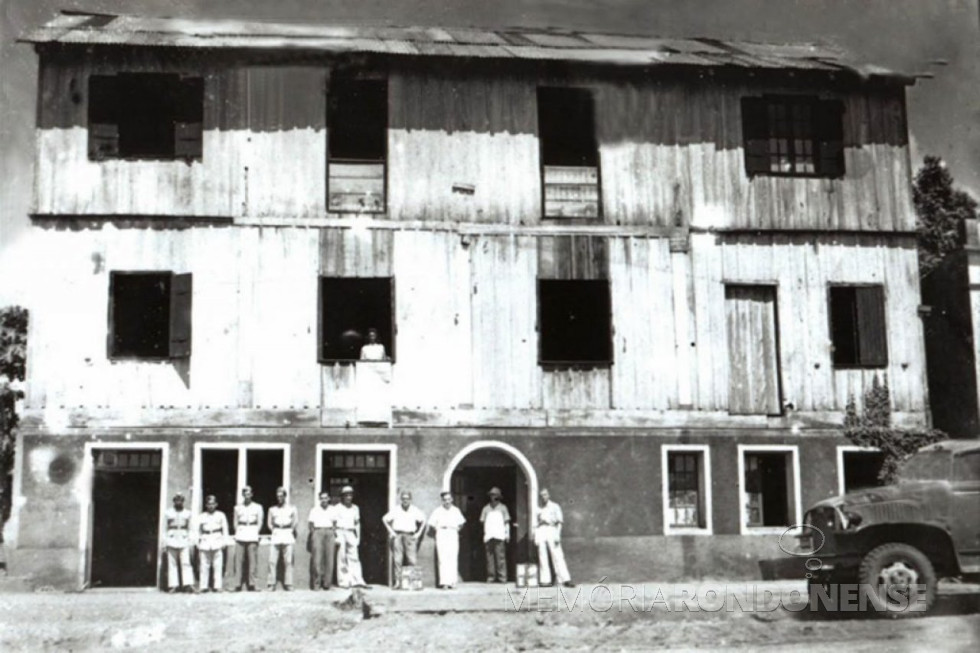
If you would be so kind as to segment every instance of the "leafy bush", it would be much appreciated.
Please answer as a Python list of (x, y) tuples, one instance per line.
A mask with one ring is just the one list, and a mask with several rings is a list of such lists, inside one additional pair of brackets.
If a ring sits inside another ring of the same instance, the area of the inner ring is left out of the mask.
[(15, 451), (15, 431), (18, 421), (16, 410), (16, 401), (23, 397), (23, 392), (12, 382), (24, 380), (25, 376), (27, 327), (28, 313), (26, 309), (19, 307), (7, 307), (0, 310), (0, 526), (5, 523), (10, 513), (11, 499), (11, 472), (13, 467)]

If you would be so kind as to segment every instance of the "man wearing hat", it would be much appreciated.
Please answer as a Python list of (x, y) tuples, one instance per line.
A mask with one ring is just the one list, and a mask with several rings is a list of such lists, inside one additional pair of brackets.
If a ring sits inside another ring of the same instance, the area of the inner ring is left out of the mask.
[(507, 579), (506, 551), (505, 546), (509, 541), (511, 520), (508, 509), (501, 501), (502, 494), (499, 488), (494, 487), (488, 492), (489, 503), (485, 505), (481, 513), (480, 520), (483, 526), (487, 566), (487, 582), (505, 583)]
[(184, 494), (178, 493), (173, 496), (173, 507), (168, 509), (165, 513), (166, 533), (166, 544), (168, 563), (168, 592), (174, 593), (179, 585), (187, 591), (192, 591), (194, 580), (190, 557), (190, 529), (192, 517), (192, 512), (184, 507)]
[(278, 564), (280, 557), (283, 561), (284, 565), (283, 587), (287, 591), (291, 591), (293, 586), (293, 561), (296, 529), (298, 525), (298, 513), (295, 506), (286, 503), (287, 492), (282, 486), (276, 489), (277, 505), (271, 507), (268, 512), (268, 524), (271, 534), (270, 542), (269, 569), (267, 582), (270, 592), (276, 589)]
[(363, 579), (361, 565), (358, 552), (361, 529), (359, 507), (353, 504), (353, 488), (349, 485), (343, 487), (341, 491), (341, 503), (336, 506), (335, 518), (336, 528), (336, 539), (338, 547), (338, 567), (337, 574), (339, 587), (348, 588), (355, 587), (366, 588), (367, 586)]

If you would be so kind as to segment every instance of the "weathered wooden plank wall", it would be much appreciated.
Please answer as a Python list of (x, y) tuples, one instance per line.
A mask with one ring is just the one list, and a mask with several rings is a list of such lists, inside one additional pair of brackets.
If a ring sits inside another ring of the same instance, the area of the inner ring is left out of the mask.
[[(127, 411), (164, 407), (222, 410), (233, 408), (273, 410), (316, 408), (341, 414), (354, 408), (353, 366), (317, 364), (317, 274), (396, 277), (397, 360), (391, 389), (395, 408), (444, 415), (451, 410), (476, 410), (727, 411), (730, 405), (724, 284), (769, 284), (776, 287), (782, 398), (803, 412), (841, 411), (852, 394), (857, 400), (876, 375), (889, 381), (895, 410), (914, 413), (925, 411), (924, 356), (919, 318), (915, 240), (878, 236), (692, 235), (691, 254), (670, 253), (666, 238), (613, 237), (606, 240), (614, 326), (614, 363), (611, 369), (544, 371), (538, 364), (536, 287), (540, 252), (555, 242), (531, 236), (471, 236), (424, 230), (268, 228), (120, 229), (108, 225), (100, 229), (33, 229), (34, 246), (45, 253), (28, 272), (37, 279), (29, 342), (29, 408), (57, 407)], [(106, 341), (110, 271), (169, 270), (194, 274), (193, 349), (189, 362), (159, 363), (107, 360)], [(834, 370), (831, 365), (827, 288), (830, 283), (879, 283), (884, 285), (889, 364), (878, 370)]]

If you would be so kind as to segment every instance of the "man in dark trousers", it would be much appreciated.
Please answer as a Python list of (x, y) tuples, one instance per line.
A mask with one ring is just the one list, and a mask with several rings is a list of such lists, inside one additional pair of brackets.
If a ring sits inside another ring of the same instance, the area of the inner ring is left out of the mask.
[(506, 545), (509, 541), (511, 517), (507, 508), (502, 502), (502, 494), (499, 488), (494, 487), (488, 492), (489, 503), (485, 505), (481, 513), (480, 520), (483, 526), (487, 566), (487, 582), (505, 583), (507, 579)]

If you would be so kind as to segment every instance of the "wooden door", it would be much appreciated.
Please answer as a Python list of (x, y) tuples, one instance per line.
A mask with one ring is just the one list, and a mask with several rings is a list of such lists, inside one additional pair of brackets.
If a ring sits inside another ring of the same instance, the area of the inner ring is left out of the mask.
[(725, 288), (728, 350), (729, 356), (729, 414), (776, 415), (781, 414), (776, 298), (775, 286), (742, 286), (730, 285)]

